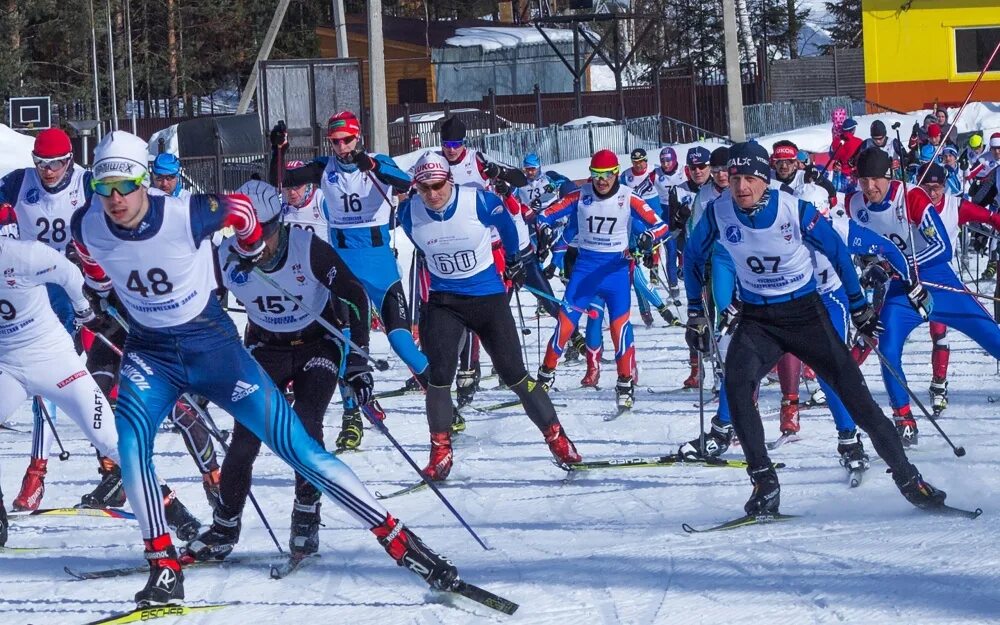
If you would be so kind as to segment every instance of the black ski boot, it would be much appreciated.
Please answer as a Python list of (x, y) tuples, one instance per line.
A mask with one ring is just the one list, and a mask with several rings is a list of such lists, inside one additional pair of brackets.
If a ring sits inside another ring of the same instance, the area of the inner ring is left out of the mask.
[(754, 470), (749, 467), (746, 469), (754, 487), (751, 497), (745, 505), (744, 510), (747, 515), (771, 515), (779, 513), (780, 497), (780, 485), (773, 464), (766, 467)]
[(399, 521), (388, 515), (385, 522), (371, 530), (388, 554), (401, 566), (405, 566), (426, 581), (431, 587), (446, 591), (454, 589), (459, 581), (458, 570), (449, 560), (430, 549), (414, 534)]
[(566, 347), (563, 358), (565, 362), (573, 362), (579, 360), (581, 355), (586, 349), (586, 342), (584, 337), (578, 330), (573, 332), (569, 343)]
[(187, 542), (198, 536), (201, 525), (200, 521), (192, 514), (176, 496), (176, 493), (164, 484), (161, 488), (167, 524), (179, 540)]
[(0, 547), (3, 547), (6, 543), (8, 536), (8, 520), (6, 510), (4, 506), (2, 498), (0, 498)]
[(138, 608), (163, 605), (174, 603), (184, 600), (183, 575), (175, 547), (171, 543), (169, 534), (164, 534), (158, 537), (144, 541), (145, 547), (145, 556), (149, 563), (150, 570), (147, 585), (134, 596)]
[(898, 434), (904, 447), (905, 448), (917, 445), (919, 432), (916, 422), (907, 405), (901, 415), (899, 410), (894, 410), (894, 422)]
[(899, 479), (894, 473), (893, 478), (902, 495), (914, 506), (923, 509), (931, 509), (939, 507), (943, 505), (946, 497), (946, 493), (925, 482), (919, 473), (915, 473), (908, 479)]
[(360, 445), (363, 435), (363, 423), (360, 408), (356, 407), (344, 411), (342, 421), (342, 428), (335, 442), (337, 452), (357, 449)]
[(85, 508), (97, 508), (119, 507), (123, 506), (126, 500), (125, 492), (123, 487), (120, 467), (109, 458), (103, 456), (100, 460), (99, 470), (102, 480), (92, 492), (82, 496), (80, 504), (76, 507)]
[(678, 454), (682, 459), (695, 460), (718, 457), (727, 451), (733, 440), (734, 436), (733, 426), (729, 424), (723, 424), (717, 414), (711, 421), (711, 429), (704, 436), (704, 448), (701, 447), (702, 437), (698, 437), (682, 445), (679, 449)]
[(291, 517), (291, 522), (289, 546), (292, 557), (302, 557), (317, 553), (319, 546), (318, 530), (321, 524), (320, 509), (321, 503), (319, 499), (321, 494), (315, 493), (315, 499), (311, 503), (303, 501), (296, 497)]
[(539, 367), (537, 374), (537, 383), (542, 387), (544, 391), (549, 392), (554, 385), (555, 375), (555, 369), (549, 369), (543, 365)]
[(668, 325), (676, 327), (681, 325), (681, 323), (669, 309), (666, 303), (657, 308), (657, 311), (663, 319)]
[(239, 514), (234, 514), (226, 508), (224, 504), (220, 504), (213, 516), (213, 522), (210, 527), (188, 543), (182, 550), (181, 560), (186, 564), (195, 561), (222, 560), (230, 554), (238, 542), (241, 531), (241, 519)]
[(850, 430), (842, 430), (838, 431), (838, 444), (837, 451), (840, 456), (840, 463), (848, 472), (859, 471), (866, 471), (870, 466), (870, 459), (868, 455), (864, 450), (863, 445), (856, 429)]
[(474, 400), (478, 387), (480, 377), (478, 369), (468, 369), (466, 370), (459, 370), (456, 376), (456, 381), (457, 403), (459, 409), (471, 404)]

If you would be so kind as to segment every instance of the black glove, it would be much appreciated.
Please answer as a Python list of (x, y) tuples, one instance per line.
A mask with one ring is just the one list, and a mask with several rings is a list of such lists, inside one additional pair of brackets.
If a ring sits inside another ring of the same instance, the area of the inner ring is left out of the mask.
[(374, 383), (370, 368), (366, 362), (352, 354), (351, 360), (357, 360), (348, 364), (345, 374), (345, 380), (351, 388), (359, 406), (365, 406), (372, 400)]
[(487, 178), (492, 180), (498, 177), (501, 173), (501, 168), (497, 163), (488, 162), (480, 156), (480, 161), (482, 164), (482, 169)]
[(866, 289), (879, 289), (889, 281), (890, 277), (886, 271), (880, 263), (876, 262), (868, 265), (864, 268), (859, 279), (860, 285)]
[(284, 121), (278, 121), (271, 131), (269, 137), (270, 143), (272, 147), (279, 149), (286, 147), (288, 143), (287, 132), (287, 127)]
[(655, 237), (648, 231), (644, 231), (637, 237), (636, 246), (639, 250), (648, 254), (652, 252), (655, 242)]
[(820, 178), (819, 173), (817, 169), (814, 165), (810, 164), (805, 167), (804, 172), (804, 179), (803, 177), (805, 183), (814, 183)]
[(709, 352), (710, 350), (708, 321), (703, 311), (689, 309), (685, 337), (686, 343), (690, 348), (703, 353)]
[(512, 189), (508, 183), (502, 180), (497, 180), (493, 182), (493, 186), (494, 192), (502, 197), (506, 197), (510, 194)]
[(686, 224), (691, 215), (691, 208), (690, 204), (678, 203), (671, 212), (669, 227), (670, 231), (675, 232), (682, 232), (685, 230)]
[(967, 153), (963, 152), (960, 156), (958, 160), (959, 169), (966, 172), (969, 168), (969, 162)]
[(742, 303), (738, 301), (733, 301), (727, 308), (722, 311), (719, 322), (719, 328), (720, 334), (724, 335), (732, 333), (735, 329), (739, 321), (741, 313)]
[(536, 212), (540, 212), (542, 209), (542, 205), (541, 198), (535, 198), (529, 203), (529, 207)]
[(88, 307), (87, 308), (74, 311), (74, 326), (78, 332), (81, 327), (85, 327), (92, 332), (96, 334), (102, 334), (114, 328), (114, 320), (105, 312), (95, 313), (94, 308)]
[(858, 334), (868, 338), (869, 340), (874, 341), (883, 330), (877, 314), (871, 304), (865, 303), (862, 307), (851, 312), (851, 318), (853, 323), (857, 330)]
[(543, 187), (543, 191), (547, 194), (550, 194), (555, 192), (555, 188), (550, 182)]
[(547, 254), (549, 250), (555, 241), (555, 233), (551, 226), (543, 224), (538, 227), (537, 234), (537, 245), (539, 254), (543, 253)]
[(917, 137), (920, 132), (920, 125), (918, 122), (914, 122), (914, 123), (911, 130), (911, 140)]
[(980, 254), (985, 253), (989, 247), (989, 236), (981, 232), (972, 232), (970, 239), (970, 246), (973, 251)]
[(647, 253), (642, 256), (643, 266), (648, 269), (652, 269), (656, 267), (656, 260), (653, 254)]
[(503, 278), (507, 281), (511, 282), (513, 288), (518, 289), (524, 285), (526, 276), (524, 267), (520, 256), (506, 257), (506, 265)]
[(351, 154), (351, 161), (357, 166), (360, 171), (377, 171), (378, 167), (377, 161), (374, 159), (363, 150), (359, 149), (355, 149)]
[(928, 320), (933, 308), (933, 299), (929, 291), (926, 290), (920, 282), (914, 281), (907, 286), (907, 297), (911, 305), (924, 321)]

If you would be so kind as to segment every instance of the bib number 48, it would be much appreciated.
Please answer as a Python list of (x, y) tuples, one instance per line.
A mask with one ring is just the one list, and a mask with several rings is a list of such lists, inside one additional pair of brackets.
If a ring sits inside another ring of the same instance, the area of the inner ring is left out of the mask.
[(142, 278), (137, 270), (132, 270), (130, 273), (126, 283), (126, 288), (130, 291), (138, 293), (145, 298), (151, 296), (150, 293), (154, 296), (160, 296), (168, 294), (173, 291), (174, 285), (170, 282), (166, 273), (163, 269), (157, 268), (151, 268), (146, 272), (145, 281)]

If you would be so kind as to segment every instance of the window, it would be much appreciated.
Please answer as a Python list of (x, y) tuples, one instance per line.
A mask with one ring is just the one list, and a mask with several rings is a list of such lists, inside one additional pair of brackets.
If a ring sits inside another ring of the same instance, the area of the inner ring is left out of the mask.
[[(1000, 26), (994, 27), (972, 28), (958, 28), (954, 30), (955, 35), (956, 67), (958, 73), (979, 73), (1000, 39)], [(998, 54), (988, 71), (1000, 71), (1000, 54)]]
[(398, 98), (399, 104), (408, 103), (427, 103), (427, 86), (426, 79), (401, 79), (397, 81)]

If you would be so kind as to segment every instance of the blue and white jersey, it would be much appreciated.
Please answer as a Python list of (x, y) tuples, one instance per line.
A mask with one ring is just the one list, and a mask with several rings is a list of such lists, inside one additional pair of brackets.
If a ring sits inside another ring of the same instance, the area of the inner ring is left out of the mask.
[(662, 166), (654, 169), (653, 186), (658, 195), (660, 202), (662, 208), (668, 206), (670, 190), (674, 187), (684, 184), (687, 181), (682, 167), (678, 165), (674, 172), (668, 174), (662, 170)]
[(292, 227), (289, 231), (286, 257), (279, 267), (266, 274), (269, 278), (283, 287), (291, 296), (278, 290), (253, 272), (248, 273), (240, 272), (234, 262), (227, 268), (228, 260), (234, 251), (235, 237), (225, 239), (217, 252), (220, 267), (225, 268), (222, 273), (223, 283), (245, 306), (248, 318), (258, 326), (274, 333), (289, 333), (301, 331), (315, 321), (311, 311), (324, 311), (331, 295), (329, 289), (315, 277), (311, 268), (310, 254), (313, 235), (305, 229)]
[(90, 186), (91, 172), (73, 165), (64, 178), (54, 189), (45, 189), (35, 168), (18, 169), (4, 177), (0, 189), (0, 202), (8, 202), (15, 207), (20, 239), (38, 241), (60, 252), (64, 251), (70, 240), (69, 224), (73, 213), (86, 204), (91, 194)]
[(704, 268), (713, 245), (718, 241), (731, 256), (737, 275), (741, 301), (760, 305), (792, 300), (817, 291), (812, 260), (807, 244), (827, 256), (843, 282), (853, 309), (863, 304), (865, 300), (847, 248), (829, 222), (810, 204), (782, 191), (769, 190), (766, 203), (750, 215), (736, 208), (728, 189), (707, 207), (703, 218), (689, 235), (684, 258), (685, 287), (689, 309), (703, 310), (701, 292), (705, 283)]
[(329, 225), (332, 230), (380, 227), (387, 227), (392, 206), (385, 199), (394, 193), (391, 186), (383, 182), (371, 173), (362, 171), (355, 166), (352, 170), (343, 166), (337, 158), (329, 158), (321, 182), (321, 190), (326, 202)]
[(850, 217), (861, 225), (887, 238), (895, 244), (907, 258), (908, 262), (913, 263), (914, 253), (919, 266), (931, 266), (951, 261), (953, 250), (947, 229), (926, 193), (919, 187), (911, 188), (907, 198), (901, 182), (891, 181), (884, 200), (877, 203), (868, 203), (861, 192), (851, 194), (846, 201), (846, 207)]
[(620, 181), (622, 185), (630, 187), (637, 196), (641, 198), (654, 209), (658, 215), (660, 212), (660, 200), (658, 192), (654, 184), (657, 175), (655, 169), (648, 168), (641, 174), (635, 174), (632, 168), (625, 169), (620, 175)]
[(518, 250), (517, 230), (509, 212), (498, 196), (472, 187), (453, 186), (452, 196), (443, 211), (433, 211), (424, 204), (418, 194), (401, 203), (399, 214), (400, 222), (408, 236), (425, 255), (431, 278), (430, 290), (468, 295), (487, 295), (505, 292), (505, 287), (493, 263), (491, 236), (491, 227), (497, 230), (506, 250)]
[[(561, 182), (553, 181), (547, 175), (541, 174), (532, 179), (529, 179), (527, 185), (515, 189), (515, 193), (518, 199), (526, 205), (531, 206), (535, 200), (539, 200), (540, 205), (539, 210), (544, 209), (559, 199), (559, 189)], [(544, 191), (546, 186), (551, 186), (552, 191), (548, 192)]]
[(179, 325), (197, 318), (212, 299), (216, 284), (211, 244), (202, 244), (221, 224), (225, 211), (215, 196), (195, 195), (188, 202), (171, 196), (149, 196), (149, 210), (137, 228), (128, 230), (115, 225), (105, 214), (99, 202), (91, 203), (73, 217), (73, 237), (81, 242), (90, 256), (103, 268), (132, 319), (146, 328), (165, 328)]

